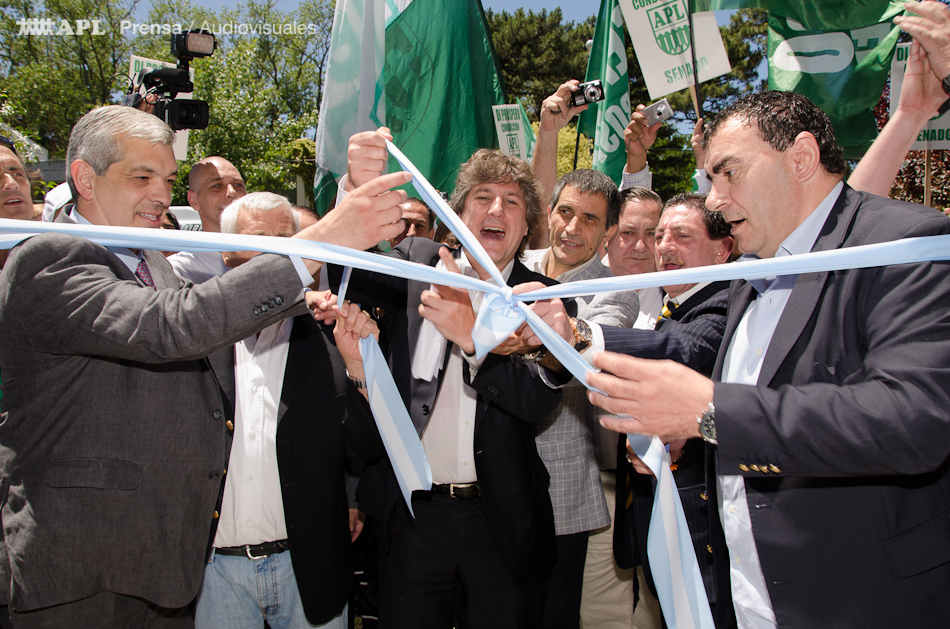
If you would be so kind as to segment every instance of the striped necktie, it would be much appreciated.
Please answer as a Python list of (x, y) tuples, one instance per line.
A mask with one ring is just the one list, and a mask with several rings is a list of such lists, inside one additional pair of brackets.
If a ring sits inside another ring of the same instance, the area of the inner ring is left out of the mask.
[(678, 309), (678, 304), (672, 299), (668, 299), (661, 310), (658, 320), (671, 317), (672, 311)]

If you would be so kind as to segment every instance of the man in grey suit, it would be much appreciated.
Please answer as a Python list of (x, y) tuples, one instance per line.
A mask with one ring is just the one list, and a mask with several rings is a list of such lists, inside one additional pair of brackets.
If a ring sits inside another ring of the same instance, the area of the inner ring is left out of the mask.
[[(950, 608), (942, 604), (950, 577), (950, 429), (950, 286), (946, 261), (815, 273), (733, 283), (725, 332), (712, 379), (673, 362), (654, 362), (605, 352), (593, 362), (608, 373), (590, 375), (589, 382), (612, 396), (592, 395), (595, 404), (636, 419), (603, 421), (613, 429), (659, 435), (665, 440), (699, 436), (716, 445), (716, 473), (709, 477), (709, 503), (719, 504), (730, 564), (732, 598), (739, 627), (913, 627), (950, 625)], [(950, 222), (938, 211), (851, 190), (842, 180), (845, 164), (827, 117), (801, 94), (764, 92), (746, 97), (724, 110), (706, 129), (706, 170), (713, 182), (706, 206), (723, 214), (741, 251), (760, 257), (778, 257), (950, 232)]]
[[(589, 532), (610, 525), (610, 519), (590, 431), (593, 408), (586, 397), (586, 388), (573, 380), (564, 390), (560, 405), (536, 425), (536, 444), (551, 478), (549, 490), (554, 508), (558, 557), (549, 581), (543, 621), (546, 628), (578, 626)], [(555, 186), (548, 212), (548, 228), (551, 246), (546, 249), (526, 251), (522, 259), (529, 269), (562, 283), (613, 276), (601, 262), (599, 253), (617, 229), (621, 200), (617, 186), (605, 174), (583, 168), (564, 175)], [(636, 290), (577, 297), (578, 319), (613, 326), (628, 327), (635, 321), (639, 310)]]
[[(227, 463), (225, 441), (230, 410), (223, 398), (212, 354), (282, 318), (306, 312), (302, 295), (322, 263), (263, 254), (224, 276), (197, 286), (181, 282), (159, 252), (104, 247), (74, 236), (48, 233), (27, 240), (14, 248), (0, 281), (0, 363), (5, 377), (0, 442), (0, 516), (4, 534), (0, 567), (3, 601), (11, 601), (13, 627), (102, 627), (191, 626), (189, 606), (200, 586), (212, 523)], [(74, 127), (67, 154), (68, 178), (76, 203), (62, 220), (101, 225), (157, 228), (168, 205), (177, 169), (171, 146), (174, 133), (159, 119), (129, 107), (104, 107), (89, 112)], [(297, 236), (361, 249), (401, 231), (399, 204), (406, 193), (381, 192), (410, 178), (404, 172), (376, 179), (353, 194), (327, 218)]]

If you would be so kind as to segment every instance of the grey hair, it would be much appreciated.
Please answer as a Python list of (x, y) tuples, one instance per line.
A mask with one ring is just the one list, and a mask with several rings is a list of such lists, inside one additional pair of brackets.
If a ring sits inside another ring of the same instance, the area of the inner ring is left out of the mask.
[(248, 210), (267, 211), (278, 209), (284, 209), (292, 217), (294, 233), (300, 232), (300, 220), (288, 199), (280, 195), (268, 192), (253, 192), (234, 201), (225, 208), (221, 216), (221, 233), (238, 234), (238, 219), (242, 211)]
[(127, 138), (138, 138), (154, 144), (173, 145), (175, 134), (166, 123), (155, 116), (131, 107), (112, 105), (94, 109), (85, 114), (72, 129), (67, 150), (66, 163), (66, 180), (74, 199), (78, 197), (77, 190), (71, 174), (71, 164), (78, 159), (90, 164), (97, 176), (103, 176), (108, 168), (125, 157), (123, 142)]

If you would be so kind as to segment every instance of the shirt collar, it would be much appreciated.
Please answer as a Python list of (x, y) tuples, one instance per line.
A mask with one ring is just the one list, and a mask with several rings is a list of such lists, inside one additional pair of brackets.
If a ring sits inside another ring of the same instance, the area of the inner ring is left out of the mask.
[[(461, 273), (468, 276), (478, 278), (478, 275), (468, 260), (464, 248), (460, 250), (460, 255), (457, 261), (457, 265)], [(515, 260), (512, 260), (501, 272), (502, 277), (507, 282), (513, 270)], [(496, 282), (490, 276), (486, 281), (493, 284)]]
[[(107, 247), (107, 249), (118, 257), (134, 274), (142, 257), (141, 251), (137, 253), (128, 248), (122, 247)], [(75, 205), (71, 205), (65, 209), (68, 214), (77, 224), (86, 225), (94, 225), (80, 214)]]
[[(819, 235), (844, 187), (844, 182), (839, 182), (823, 200), (787, 238), (780, 245), (774, 257), (782, 257), (801, 254), (810, 252), (817, 241)], [(773, 277), (747, 280), (751, 285), (761, 294), (774, 287), (781, 281), (794, 283), (795, 276), (785, 276), (779, 278)], [(759, 259), (758, 255), (746, 254), (738, 258), (738, 262)]]
[[(547, 248), (539, 250), (526, 250), (522, 255), (522, 262), (531, 270), (546, 276), (546, 269), (552, 253), (552, 247)], [(595, 253), (587, 262), (570, 269), (554, 279), (560, 283), (567, 283), (572, 281), (580, 274), (591, 266), (599, 262)]]
[(663, 302), (672, 301), (677, 306), (681, 305), (694, 295), (711, 283), (710, 281), (706, 281), (695, 284), (696, 285), (674, 298), (667, 295)]

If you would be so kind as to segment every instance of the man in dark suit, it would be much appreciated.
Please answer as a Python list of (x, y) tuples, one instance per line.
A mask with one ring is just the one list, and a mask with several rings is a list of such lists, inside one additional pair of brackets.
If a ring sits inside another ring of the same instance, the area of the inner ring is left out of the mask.
[[(547, 489), (549, 477), (534, 445), (534, 424), (554, 408), (561, 395), (541, 381), (538, 365), (514, 355), (490, 354), (482, 360), (475, 358), (471, 334), (475, 314), (468, 291), (354, 271), (348, 294), (354, 302), (381, 308), (387, 311), (382, 327), (388, 336), (387, 359), (432, 467), (433, 490), (412, 493), (413, 518), (404, 504), (390, 462), (383, 454), (365, 467), (358, 492), (360, 509), (370, 515), (380, 543), (379, 563), (380, 595), (379, 615), (380, 627), (452, 627), (463, 596), (465, 617), (469, 627), (531, 627), (539, 625), (543, 588), (555, 559), (553, 512)], [(461, 168), (451, 203), (510, 285), (548, 279), (530, 272), (517, 260), (531, 231), (540, 227), (542, 212), (536, 181), (526, 162), (481, 149)], [(454, 252), (427, 239), (407, 238), (390, 255), (420, 263), (490, 277), (464, 250)], [(383, 130), (351, 139), (350, 156), (384, 157)], [(351, 161), (348, 176), (371, 170)], [(571, 328), (563, 320), (559, 332), (571, 339)]]
[[(606, 353), (593, 361), (607, 372), (591, 376), (589, 381), (612, 396), (593, 396), (607, 411), (637, 418), (604, 420), (610, 428), (661, 435), (664, 439), (701, 436), (717, 446), (718, 475), (711, 478), (709, 500), (718, 500), (729, 555), (734, 606), (740, 627), (834, 627), (947, 626), (950, 610), (942, 603), (950, 577), (950, 483), (948, 413), (950, 405), (950, 290), (945, 261), (739, 281), (732, 286), (725, 336), (712, 380), (676, 363), (659, 363)], [(714, 184), (706, 205), (723, 214), (741, 251), (761, 257), (778, 257), (950, 232), (950, 222), (937, 211), (853, 191), (842, 182), (845, 165), (827, 117), (804, 97), (792, 93), (766, 92), (746, 97), (723, 111), (706, 130), (706, 168)]]
[[(228, 275), (197, 286), (182, 283), (159, 252), (103, 247), (78, 237), (47, 232), (15, 247), (0, 279), (0, 360), (5, 378), (0, 443), (3, 549), (0, 565), (3, 601), (11, 600), (13, 627), (144, 626), (191, 626), (189, 606), (200, 586), (219, 490), (228, 464), (225, 446), (227, 411), (218, 374), (205, 357), (287, 316), (304, 313), (303, 292), (321, 263), (263, 254)], [(104, 107), (89, 112), (74, 126), (67, 155), (68, 177), (76, 202), (62, 220), (101, 225), (157, 228), (168, 205), (177, 167), (171, 147), (174, 132), (156, 117), (127, 107)], [(297, 235), (362, 248), (399, 232), (401, 192), (377, 195), (409, 177), (401, 174), (380, 179), (353, 194), (342, 212)]]
[[(725, 326), (728, 282), (720, 281), (662, 287), (665, 293), (663, 310), (654, 330), (626, 329), (601, 326), (606, 350), (646, 358), (675, 360), (707, 375), (712, 373)], [(694, 268), (728, 262), (733, 248), (728, 226), (719, 214), (705, 209), (706, 194), (685, 193), (667, 200), (657, 226), (655, 251), (658, 269)], [(647, 552), (647, 538), (654, 497), (654, 481), (651, 471), (633, 454), (627, 452), (625, 436), (620, 435), (618, 453), (616, 521), (614, 531), (614, 553), (621, 568), (642, 565), (646, 584), (655, 599), (656, 592)], [(710, 539), (709, 503), (705, 485), (705, 444), (700, 438), (671, 442), (673, 471), (709, 600), (715, 611), (717, 577)], [(725, 614), (731, 615), (731, 601), (725, 600)], [(728, 578), (728, 570), (720, 578)]]
[[(332, 326), (316, 323), (308, 313), (273, 324), (228, 349), (220, 371), (224, 396), (235, 410), (233, 422), (228, 419), (229, 473), (213, 535), (214, 551), (207, 565), (196, 609), (196, 628), (251, 627), (266, 621), (273, 629), (319, 626), (331, 629), (346, 629), (346, 603), (352, 586), (353, 556), (348, 519), (348, 504), (343, 475), (347, 441), (361, 442), (360, 429), (373, 427), (372, 419), (360, 421), (368, 409), (362, 396), (348, 388), (344, 360), (335, 343)], [(235, 200), (220, 216), (221, 232), (289, 237), (298, 231), (296, 215), (286, 197), (260, 191)], [(227, 252), (223, 256), (229, 267), (237, 268), (259, 254), (255, 252)], [(348, 359), (360, 361), (358, 352)], [(356, 307), (351, 314), (362, 316)]]

